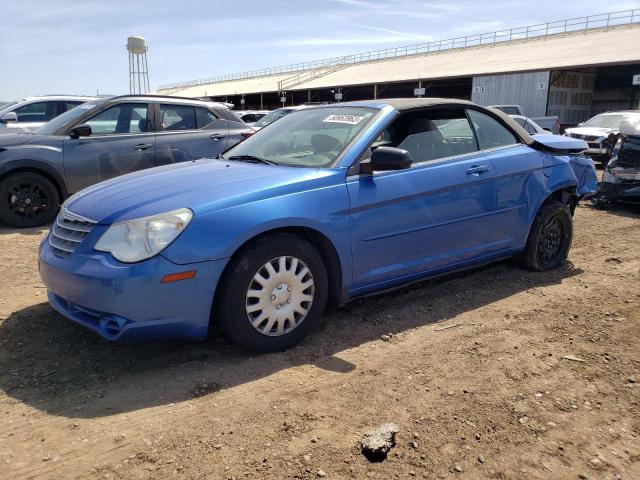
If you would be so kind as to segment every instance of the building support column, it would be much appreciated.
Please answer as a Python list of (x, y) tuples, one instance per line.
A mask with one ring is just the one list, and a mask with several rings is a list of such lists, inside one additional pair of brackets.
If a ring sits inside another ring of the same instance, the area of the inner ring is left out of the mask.
[(378, 85), (376, 84), (374, 84), (374, 91), (373, 98), (374, 100), (378, 98)]
[(260, 96), (260, 110), (264, 110), (263, 94), (261, 91)]
[(310, 103), (311, 103), (311, 91), (312, 90), (308, 89), (308, 97), (307, 102)]

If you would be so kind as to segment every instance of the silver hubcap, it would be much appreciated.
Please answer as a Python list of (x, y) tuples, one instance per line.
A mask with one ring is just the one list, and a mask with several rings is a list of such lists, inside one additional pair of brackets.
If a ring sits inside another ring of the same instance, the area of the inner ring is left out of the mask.
[(261, 267), (252, 279), (246, 294), (246, 311), (250, 322), (257, 331), (267, 336), (278, 336), (287, 334), (301, 324), (306, 317), (312, 305), (315, 290), (313, 276), (310, 270), (302, 260), (291, 256), (282, 256), (271, 260)]

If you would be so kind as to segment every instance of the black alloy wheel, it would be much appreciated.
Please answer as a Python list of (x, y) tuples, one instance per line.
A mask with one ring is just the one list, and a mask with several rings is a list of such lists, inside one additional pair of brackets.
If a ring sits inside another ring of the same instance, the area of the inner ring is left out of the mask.
[(22, 228), (34, 227), (50, 223), (54, 218), (59, 206), (59, 195), (54, 185), (46, 178), (38, 174), (29, 172), (24, 172), (11, 175), (0, 182), (0, 220), (13, 227)]

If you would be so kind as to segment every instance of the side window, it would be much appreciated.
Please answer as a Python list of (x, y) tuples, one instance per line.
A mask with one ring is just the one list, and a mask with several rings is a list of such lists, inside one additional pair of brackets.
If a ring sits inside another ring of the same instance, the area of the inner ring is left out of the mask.
[(193, 130), (198, 129), (196, 119), (195, 108), (191, 106), (163, 104), (160, 107), (163, 129), (165, 131)]
[(65, 113), (64, 112), (72, 109), (79, 105), (80, 105), (85, 102), (75, 101), (66, 101), (61, 103), (65, 106), (61, 109), (61, 113)]
[(389, 126), (372, 146), (373, 150), (379, 146), (385, 145), (404, 149), (410, 152), (415, 164), (471, 153), (478, 150), (474, 134), (464, 110), (457, 108), (443, 108), (441, 109), (432, 109), (409, 113), (402, 116)]
[(197, 107), (196, 109), (197, 125), (197, 129), (201, 129), (218, 119), (212, 112), (205, 108)]
[(36, 102), (20, 107), (15, 110), (18, 122), (47, 122), (56, 116), (55, 112), (56, 108), (56, 102), (52, 101), (47, 102)]
[(147, 116), (148, 108), (147, 104), (142, 104), (126, 103), (113, 106), (99, 113), (84, 123), (91, 126), (93, 135), (127, 134), (132, 133), (142, 133), (147, 131)]
[(535, 134), (536, 132), (534, 127), (527, 121), (526, 121), (524, 125), (523, 125), (526, 131), (530, 134)]
[(519, 115), (521, 114), (517, 107), (513, 106), (502, 106), (497, 108), (501, 109), (500, 110), (509, 115)]
[(480, 149), (484, 150), (508, 146), (519, 143), (515, 136), (506, 128), (493, 118), (485, 114), (475, 110), (468, 110), (469, 116), (473, 124), (477, 136)]

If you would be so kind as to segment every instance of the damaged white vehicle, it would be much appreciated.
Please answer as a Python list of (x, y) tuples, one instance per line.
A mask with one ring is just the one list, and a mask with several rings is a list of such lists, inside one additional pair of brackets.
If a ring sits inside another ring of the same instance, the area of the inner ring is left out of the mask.
[(624, 122), (635, 124), (640, 122), (640, 111), (634, 110), (625, 111), (609, 112), (597, 115), (576, 127), (566, 129), (565, 135), (583, 140), (587, 142), (589, 146), (589, 151), (587, 152), (593, 160), (605, 164), (610, 160), (613, 150), (616, 145), (620, 131), (620, 125)]

